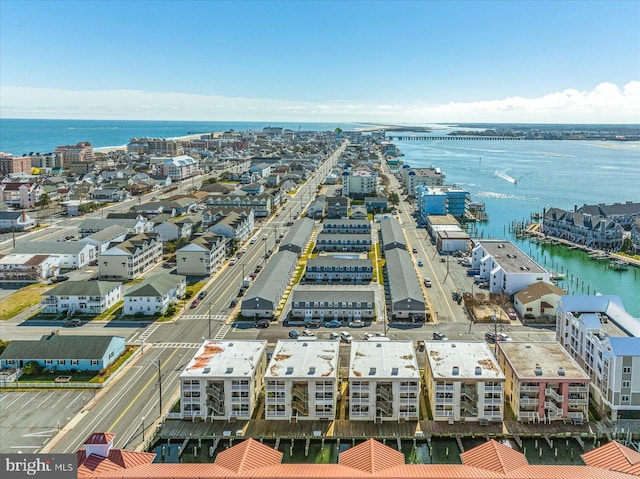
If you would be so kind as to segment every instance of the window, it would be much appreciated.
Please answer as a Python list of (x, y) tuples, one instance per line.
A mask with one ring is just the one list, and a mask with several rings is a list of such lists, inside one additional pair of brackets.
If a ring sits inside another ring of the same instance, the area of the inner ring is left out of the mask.
[(94, 359), (95, 360), (91, 360), (90, 364), (93, 365), (98, 365), (99, 363), (99, 361)]
[(630, 401), (630, 396), (628, 395), (622, 395), (621, 398), (621, 402), (624, 403), (629, 403)]
[(622, 388), (630, 388), (630, 382), (629, 380), (626, 380), (622, 381)]
[(75, 360), (70, 360), (70, 364), (73, 365), (78, 365), (79, 363), (77, 359), (73, 359)]
[(623, 374), (630, 374), (631, 372), (631, 367), (627, 366), (625, 367), (623, 367)]

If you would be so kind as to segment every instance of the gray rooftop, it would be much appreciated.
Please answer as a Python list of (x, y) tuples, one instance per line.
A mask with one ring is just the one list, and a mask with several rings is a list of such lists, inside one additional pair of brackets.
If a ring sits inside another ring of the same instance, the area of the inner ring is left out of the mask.
[(286, 245), (294, 245), (302, 250), (309, 240), (313, 231), (315, 225), (314, 220), (307, 218), (301, 218), (303, 219), (297, 220), (283, 239), (280, 246), (281, 250)]
[(120, 287), (122, 283), (118, 282), (104, 281), (67, 281), (56, 286), (52, 289), (46, 292), (46, 296), (58, 296), (62, 295), (69, 296), (102, 296), (116, 288)]
[(15, 248), (9, 253), (26, 254), (41, 254), (58, 255), (65, 254), (72, 255), (81, 253), (85, 248), (89, 247), (95, 250), (95, 246), (82, 242), (77, 241), (69, 242), (41, 241), (37, 241), (27, 242), (18, 242)]
[(38, 340), (15, 340), (11, 342), (0, 356), (1, 359), (27, 360), (34, 359), (101, 359), (104, 355), (113, 339), (118, 336), (83, 336), (71, 335), (67, 336), (53, 335), (48, 336), (43, 336)]
[(82, 242), (86, 242), (91, 240), (96, 242), (101, 243), (112, 240), (119, 235), (125, 234), (129, 231), (118, 224), (114, 224), (102, 230), (92, 234), (80, 240)]
[(367, 267), (372, 267), (372, 261), (369, 259), (353, 259), (340, 257), (338, 258), (331, 256), (318, 256), (318, 257), (307, 260), (306, 268), (313, 267), (328, 267), (332, 266)]
[(406, 249), (406, 241), (401, 226), (398, 221), (392, 218), (386, 218), (380, 221), (380, 227), (381, 241), (384, 248), (387, 249), (387, 246), (395, 244), (396, 245), (403, 245)]
[(508, 240), (480, 240), (478, 243), (494, 260), (507, 273), (535, 273), (546, 274), (547, 272), (532, 259)]
[(276, 304), (280, 297), (280, 293), (282, 288), (282, 281), (289, 281), (292, 269), (297, 262), (298, 258), (296, 253), (289, 251), (281, 251), (273, 255), (255, 281), (249, 288), (243, 301), (243, 305), (248, 303), (256, 298), (261, 298), (266, 299)]
[(292, 294), (291, 302), (323, 302), (328, 301), (353, 302), (367, 302), (374, 303), (375, 299), (375, 295), (374, 291), (353, 290), (344, 291), (346, 290), (308, 289), (301, 290), (299, 289), (295, 289)]
[(153, 297), (164, 296), (181, 282), (186, 280), (186, 276), (174, 275), (164, 273), (147, 279), (143, 282), (133, 287), (124, 295), (125, 297), (138, 296)]
[[(499, 341), (498, 346), (519, 379), (531, 378), (536, 380), (545, 379), (563, 379), (574, 378), (578, 380), (588, 380), (589, 377), (562, 346), (555, 342), (511, 342)], [(539, 374), (535, 371), (539, 367)]]
[(422, 292), (412, 261), (408, 252), (398, 248), (385, 251), (386, 266), (391, 300), (394, 302), (401, 301), (409, 298), (413, 301), (418, 301), (424, 304), (424, 298)]

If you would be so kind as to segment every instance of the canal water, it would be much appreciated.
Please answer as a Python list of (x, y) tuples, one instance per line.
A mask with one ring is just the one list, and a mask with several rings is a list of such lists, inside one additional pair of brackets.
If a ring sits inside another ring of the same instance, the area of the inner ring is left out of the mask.
[[(583, 464), (580, 455), (602, 444), (591, 440), (585, 440), (583, 449), (579, 443), (573, 439), (552, 439), (551, 445), (543, 438), (522, 440), (522, 449), (512, 440), (503, 438), (500, 442), (525, 454), (530, 464), (550, 464), (579, 465)], [(315, 463), (319, 464), (338, 463), (339, 454), (363, 441), (342, 440), (339, 445), (336, 440), (327, 440), (323, 443), (319, 440), (311, 440), (309, 450), (305, 452), (305, 440), (299, 439), (292, 444), (291, 440), (281, 440), (278, 450), (283, 452), (282, 463)], [(220, 442), (216, 450), (212, 451), (213, 440), (190, 440), (183, 452), (179, 450), (182, 442), (157, 442), (151, 450), (157, 454), (154, 462), (177, 463), (213, 463), (219, 452), (226, 450), (232, 444), (237, 444), (242, 441), (231, 442), (227, 439)], [(430, 443), (423, 439), (415, 442), (408, 440), (401, 441), (401, 450), (405, 457), (405, 464), (461, 464), (460, 450), (455, 438), (434, 438)], [(462, 438), (463, 447), (468, 450), (480, 445), (486, 441), (483, 437)], [(394, 449), (398, 449), (397, 441), (387, 441), (386, 445)], [(275, 448), (275, 440), (266, 440), (262, 443)]]
[[(404, 156), (400, 160), (413, 167), (438, 167), (445, 173), (447, 183), (453, 183), (470, 192), (472, 200), (484, 203), (490, 221), (477, 224), (475, 233), (478, 237), (510, 239), (547, 269), (566, 272), (573, 276), (573, 284), (560, 282), (559, 286), (577, 294), (603, 294), (620, 296), (626, 310), (635, 317), (640, 317), (640, 270), (632, 267), (625, 271), (616, 271), (608, 268), (608, 262), (591, 261), (584, 253), (569, 250), (562, 246), (532, 244), (529, 239), (517, 239), (508, 229), (513, 221), (528, 221), (533, 213), (542, 213), (544, 208), (556, 207), (570, 209), (586, 204), (640, 202), (640, 142), (562, 141), (434, 141), (395, 141)], [(447, 134), (447, 130), (437, 133)]]

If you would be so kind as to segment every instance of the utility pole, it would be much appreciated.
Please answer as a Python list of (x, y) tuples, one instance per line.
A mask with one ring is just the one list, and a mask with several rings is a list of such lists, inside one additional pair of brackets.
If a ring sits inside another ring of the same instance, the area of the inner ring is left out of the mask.
[(152, 362), (156, 365), (158, 374), (158, 378), (159, 398), (159, 414), (161, 422), (162, 420), (162, 388), (161, 367), (161, 363), (160, 359), (154, 359), (152, 360), (147, 360), (151, 362)]
[(211, 329), (211, 302), (209, 302), (208, 309), (208, 339), (211, 339), (212, 334)]

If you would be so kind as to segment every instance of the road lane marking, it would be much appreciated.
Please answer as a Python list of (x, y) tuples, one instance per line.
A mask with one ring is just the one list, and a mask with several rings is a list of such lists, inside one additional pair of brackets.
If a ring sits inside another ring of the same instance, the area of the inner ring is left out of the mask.
[(70, 391), (68, 391), (64, 393), (61, 398), (56, 401), (51, 407), (53, 408), (69, 394), (72, 392)]

